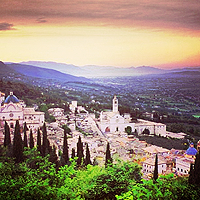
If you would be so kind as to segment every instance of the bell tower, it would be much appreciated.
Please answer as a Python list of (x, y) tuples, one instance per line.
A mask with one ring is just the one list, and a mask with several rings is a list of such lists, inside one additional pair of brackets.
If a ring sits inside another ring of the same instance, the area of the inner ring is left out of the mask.
[(113, 99), (113, 112), (118, 112), (118, 100), (116, 96), (116, 94)]

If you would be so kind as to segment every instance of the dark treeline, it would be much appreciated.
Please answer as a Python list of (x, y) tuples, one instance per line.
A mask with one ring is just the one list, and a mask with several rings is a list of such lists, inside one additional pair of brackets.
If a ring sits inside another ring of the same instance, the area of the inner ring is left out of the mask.
[[(58, 168), (65, 165), (70, 165), (70, 159), (68, 147), (68, 143), (67, 138), (71, 131), (67, 125), (63, 126), (64, 137), (63, 142), (63, 150), (60, 155), (60, 159), (55, 155), (56, 153), (56, 147), (51, 146), (47, 136), (47, 130), (46, 125), (44, 122), (42, 129), (42, 138), (41, 136), (41, 132), (39, 128), (38, 127), (37, 134), (37, 138), (36, 147), (35, 144), (32, 129), (30, 129), (29, 141), (28, 143), (27, 134), (28, 129), (25, 122), (23, 128), (23, 132), (24, 136), (22, 141), (21, 131), (18, 119), (16, 122), (14, 134), (13, 142), (11, 142), (10, 129), (6, 121), (5, 120), (4, 131), (5, 136), (4, 139), (4, 147), (6, 147), (8, 152), (6, 153), (12, 157), (16, 163), (20, 163), (24, 160), (23, 151), (27, 150), (27, 148), (33, 149), (35, 147), (40, 155), (43, 157), (48, 156), (50, 161), (57, 165), (55, 166)], [(72, 159), (76, 158), (77, 167), (83, 167), (89, 165), (87, 164), (92, 164), (91, 158), (90, 157), (90, 153), (88, 144), (86, 144), (85, 155), (84, 157), (84, 153), (83, 144), (81, 140), (81, 139), (80, 135), (77, 144), (77, 152), (75, 156), (75, 149), (72, 149), (72, 153), (71, 157)], [(110, 153), (109, 143), (108, 142), (107, 146), (105, 163), (106, 165), (110, 163), (111, 164), (112, 163), (112, 159)]]

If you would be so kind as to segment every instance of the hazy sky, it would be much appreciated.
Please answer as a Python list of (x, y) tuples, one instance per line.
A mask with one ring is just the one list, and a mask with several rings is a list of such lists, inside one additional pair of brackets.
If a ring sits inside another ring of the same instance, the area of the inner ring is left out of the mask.
[(16, 62), (33, 60), (63, 62), (64, 63), (79, 65), (85, 65), (89, 64), (126, 67), (146, 65), (163, 68), (172, 68), (186, 66), (200, 66), (200, 0), (194, 0), (92, 0), (6, 0), (0, 0), (0, 59), (5, 62), (7, 61)]

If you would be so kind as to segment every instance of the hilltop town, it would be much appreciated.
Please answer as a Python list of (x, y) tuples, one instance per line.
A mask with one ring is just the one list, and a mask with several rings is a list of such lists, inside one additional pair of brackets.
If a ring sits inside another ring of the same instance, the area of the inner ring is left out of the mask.
[[(88, 143), (92, 161), (98, 163), (99, 165), (103, 165), (105, 161), (106, 143), (110, 142), (110, 148), (113, 159), (119, 159), (136, 162), (142, 166), (143, 176), (147, 178), (151, 177), (154, 169), (155, 161), (155, 155), (158, 154), (158, 170), (159, 174), (175, 173), (177, 175), (189, 175), (190, 163), (194, 163), (194, 159), (197, 152), (192, 142), (187, 150), (188, 151), (177, 149), (167, 149), (160, 146), (152, 145), (144, 141), (139, 140), (137, 136), (146, 135), (153, 138), (157, 136), (165, 138), (184, 139), (186, 135), (185, 133), (174, 133), (166, 131), (166, 125), (161, 123), (154, 122), (141, 119), (133, 120), (128, 112), (120, 116), (118, 108), (119, 104), (117, 96), (114, 96), (112, 103), (112, 110), (101, 111), (100, 116), (96, 118), (95, 113), (89, 113), (85, 107), (79, 106), (77, 101), (72, 101), (69, 105), (70, 112), (66, 115), (63, 108), (49, 108), (48, 113), (55, 118), (55, 122), (50, 123), (46, 123), (48, 138), (51, 144), (56, 146), (57, 154), (62, 151), (64, 134), (63, 126), (66, 126), (70, 128), (70, 132), (68, 135), (68, 142), (69, 154), (72, 155), (72, 149), (76, 150), (76, 147), (79, 136), (81, 136), (84, 149)], [(41, 127), (45, 121), (44, 116), (44, 112), (35, 111), (35, 108), (31, 107), (27, 107), (24, 101), (20, 100), (11, 92), (9, 96), (5, 97), (5, 94), (1, 92), (0, 99), (0, 129), (1, 143), (3, 142), (4, 124), (5, 120), (9, 124), (11, 131), (11, 137), (13, 137), (14, 125), (17, 119), (22, 127), (24, 122), (26, 122), (28, 129), (33, 131), (34, 140), (36, 141), (37, 129)], [(196, 148), (199, 148), (200, 143), (198, 143)]]

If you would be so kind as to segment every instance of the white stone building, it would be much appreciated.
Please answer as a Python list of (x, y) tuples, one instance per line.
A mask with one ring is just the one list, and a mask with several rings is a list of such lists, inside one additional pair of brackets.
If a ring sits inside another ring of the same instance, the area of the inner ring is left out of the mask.
[(193, 164), (194, 164), (196, 155), (197, 154), (197, 150), (194, 148), (194, 144), (192, 143), (191, 143), (189, 148), (186, 151), (184, 155), (184, 157), (178, 158), (176, 160), (176, 172), (180, 175), (185, 175), (189, 174), (190, 169), (190, 165)]
[(146, 129), (148, 129), (150, 134), (154, 135), (153, 134), (157, 135), (166, 136), (166, 126), (165, 124), (157, 123), (140, 119), (137, 120), (137, 122), (132, 122), (131, 119), (130, 114), (123, 114), (125, 115), (121, 116), (118, 110), (118, 100), (115, 95), (113, 102), (113, 110), (110, 112), (106, 112), (102, 111), (100, 114), (100, 128), (102, 132), (109, 132), (113, 133), (118, 131), (122, 132), (125, 131), (125, 128), (130, 127), (131, 127), (133, 133), (136, 130), (139, 135)]
[(43, 125), (44, 121), (44, 113), (35, 111), (34, 108), (30, 108), (26, 107), (25, 106), (24, 102), (19, 100), (11, 91), (9, 96), (8, 96), (0, 107), (0, 127), (3, 128), (4, 126), (4, 122), (7, 121), (8, 125), (12, 128), (14, 128), (16, 121), (17, 120), (19, 120), (20, 125), (22, 126), (25, 121), (26, 123), (28, 128), (35, 130), (39, 127)]
[(88, 114), (88, 113), (87, 109), (86, 111), (84, 107), (80, 106), (79, 107), (77, 101), (72, 101), (70, 105), (69, 104), (69, 108), (73, 114), (74, 113), (77, 111), (77, 113), (79, 113), (83, 112)]
[(169, 155), (167, 154), (171, 151), (165, 148), (160, 147), (155, 145), (150, 145), (152, 146), (145, 147), (141, 149), (145, 152), (146, 156), (155, 156), (156, 154), (164, 156)]
[(180, 175), (188, 175), (190, 170), (190, 166), (191, 162), (193, 165), (194, 161), (194, 158), (191, 158), (183, 157), (181, 158), (177, 158), (176, 161), (176, 172)]
[(118, 100), (115, 95), (113, 102), (113, 110), (110, 112), (106, 112), (102, 111), (100, 114), (100, 128), (102, 132), (112, 132), (112, 133), (120, 131), (121, 132), (125, 131), (125, 127), (126, 129), (129, 125), (132, 129), (132, 130), (136, 130), (134, 128), (134, 123), (131, 123), (131, 121), (130, 114), (126, 114), (123, 116), (121, 116), (118, 110)]
[(135, 124), (135, 130), (137, 131), (138, 135), (142, 134), (145, 129), (149, 130), (149, 134), (152, 135), (158, 135), (166, 137), (166, 125), (161, 123), (151, 122), (153, 121), (147, 121), (142, 119), (138, 119), (136, 123)]
[[(152, 173), (154, 172), (155, 164), (155, 156), (154, 156), (150, 158), (149, 158), (143, 162), (142, 171), (144, 174), (147, 173)], [(167, 160), (166, 160), (160, 156), (158, 156), (158, 174), (162, 174), (166, 172), (167, 170)]]
[(64, 109), (60, 108), (50, 108), (48, 111), (49, 114), (54, 116), (55, 117), (60, 117), (64, 116)]

